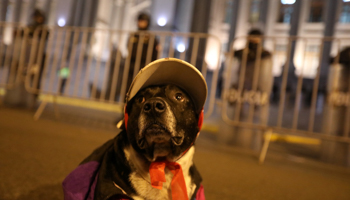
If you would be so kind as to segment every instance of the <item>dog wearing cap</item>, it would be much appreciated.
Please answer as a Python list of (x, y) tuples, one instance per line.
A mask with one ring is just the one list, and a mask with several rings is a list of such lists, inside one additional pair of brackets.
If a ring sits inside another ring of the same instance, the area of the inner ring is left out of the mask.
[(207, 94), (207, 85), (201, 73), (192, 65), (184, 61), (173, 58), (165, 58), (154, 61), (141, 70), (134, 79), (126, 96), (126, 103), (124, 109), (124, 119), (120, 127), (121, 131), (116, 137), (98, 148), (89, 156), (72, 172), (66, 178), (63, 183), (63, 188), (65, 200), (85, 200), (89, 199), (108, 200), (132, 199), (137, 200), (204, 200), (204, 190), (201, 184), (202, 179), (193, 162), (193, 158), (195, 150), (194, 143), (199, 134), (203, 120), (203, 108)]

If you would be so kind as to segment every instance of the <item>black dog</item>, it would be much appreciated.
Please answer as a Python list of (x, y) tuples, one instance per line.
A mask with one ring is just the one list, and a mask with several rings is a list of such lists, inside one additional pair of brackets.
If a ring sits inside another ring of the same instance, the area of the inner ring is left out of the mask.
[(188, 95), (179, 88), (173, 85), (161, 86), (149, 87), (139, 92), (135, 98), (127, 108), (130, 115), (130, 119), (127, 124), (128, 130), (128, 137), (134, 149), (145, 157), (150, 162), (165, 159), (172, 162), (176, 161), (181, 155), (185, 151), (189, 148), (197, 135), (199, 131), (198, 122), (198, 116), (196, 116), (193, 103)]
[(100, 200), (110, 199), (161, 200), (171, 199), (176, 200), (189, 199), (204, 200), (204, 191), (201, 185), (201, 178), (193, 163), (194, 148), (193, 144), (200, 130), (202, 118), (202, 112), (198, 112), (196, 101), (184, 90), (173, 84), (161, 84), (148, 86), (138, 91), (127, 103), (125, 109), (125, 120), (120, 133), (114, 138), (96, 150), (80, 164), (81, 165), (65, 179), (63, 186), (66, 200), (77, 199), (95, 199)]

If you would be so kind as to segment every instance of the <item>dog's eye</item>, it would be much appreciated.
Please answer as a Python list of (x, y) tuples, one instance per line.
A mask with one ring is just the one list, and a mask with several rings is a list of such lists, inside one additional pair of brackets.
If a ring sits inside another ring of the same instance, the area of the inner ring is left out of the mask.
[(142, 96), (140, 97), (138, 97), (137, 100), (138, 103), (142, 103), (145, 102), (145, 98)]
[(175, 95), (175, 99), (182, 102), (184, 99), (184, 98), (183, 94), (179, 93), (176, 93)]

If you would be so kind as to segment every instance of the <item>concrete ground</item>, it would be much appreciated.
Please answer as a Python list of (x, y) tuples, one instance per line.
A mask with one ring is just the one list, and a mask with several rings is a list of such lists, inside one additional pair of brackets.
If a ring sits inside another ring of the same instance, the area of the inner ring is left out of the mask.
[[(107, 140), (116, 136), (111, 123), (99, 119), (105, 115), (98, 113), (92, 118), (82, 118), (61, 114), (61, 120), (53, 120), (52, 113), (49, 108), (38, 122), (33, 120), (33, 112), (29, 111), (0, 107), (0, 200), (36, 200), (47, 199), (54, 200), (63, 198), (61, 183), (65, 176), (77, 166), (80, 161), (90, 154), (93, 149), (102, 144)], [(257, 153), (219, 143), (212, 134), (203, 132), (197, 142), (197, 147), (195, 157), (195, 162), (204, 179), (203, 183), (207, 199), (247, 200), (256, 199), (289, 199), (308, 200), (312, 199), (325, 200), (350, 200), (350, 169), (289, 155), (275, 151), (269, 151), (264, 165), (259, 165), (257, 161)]]

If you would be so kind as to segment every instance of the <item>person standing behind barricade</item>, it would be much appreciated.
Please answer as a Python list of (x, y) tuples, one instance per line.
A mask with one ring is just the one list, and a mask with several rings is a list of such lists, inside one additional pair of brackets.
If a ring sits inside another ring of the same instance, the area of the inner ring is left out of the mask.
[[(224, 86), (229, 89), (228, 90), (225, 97), (230, 106), (229, 108), (228, 115), (232, 118), (239, 116), (239, 121), (258, 124), (267, 124), (268, 110), (268, 105), (273, 83), (272, 60), (272, 54), (263, 48), (263, 33), (257, 29), (251, 29), (248, 34), (248, 41), (244, 49), (234, 51), (231, 59), (227, 59), (226, 70), (230, 70), (225, 73), (226, 79), (231, 79), (224, 82), (229, 85)], [(236, 131), (238, 135), (235, 136), (237, 144), (251, 147), (257, 150), (261, 149), (262, 135), (260, 134), (255, 134), (251, 132), (245, 132), (241, 129)], [(259, 112), (259, 116), (255, 115)]]
[[(246, 58), (247, 64), (245, 70), (245, 72), (244, 89), (249, 90), (251, 90), (253, 85), (252, 86), (254, 76), (254, 72), (255, 64), (256, 63), (259, 56), (258, 54), (260, 54), (260, 61), (259, 65), (260, 69), (261, 67), (267, 60), (271, 59), (271, 53), (264, 49), (262, 45), (262, 38), (263, 34), (260, 30), (256, 29), (253, 29), (249, 31), (248, 36), (248, 42), (245, 49), (238, 50), (234, 52), (234, 57), (238, 59), (242, 65), (243, 62), (244, 57), (245, 59), (244, 51), (247, 50), (247, 53)], [(272, 69), (268, 70), (266, 75), (271, 75), (268, 73), (272, 73)], [(240, 73), (240, 71), (242, 67), (243, 66), (241, 65), (238, 71), (238, 76)], [(238, 88), (238, 82), (233, 86)], [(263, 85), (257, 85), (260, 89)], [(261, 52), (259, 52), (259, 48), (261, 45)], [(272, 87), (269, 84), (268, 87)]]
[[(123, 60), (120, 64), (124, 66), (120, 68), (119, 77), (118, 76), (117, 86), (115, 94), (119, 96), (122, 86), (122, 82), (127, 82), (126, 87), (126, 91), (130, 87), (133, 76), (136, 73), (134, 69), (139, 70), (145, 67), (147, 61), (147, 57), (150, 56), (149, 62), (156, 60), (158, 55), (159, 44), (158, 40), (155, 35), (148, 32), (150, 23), (150, 16), (145, 13), (140, 13), (137, 18), (137, 22), (138, 32), (133, 33), (129, 36), (127, 44), (129, 49), (128, 50), (128, 57)], [(108, 80), (107, 93), (106, 98), (109, 99), (110, 91), (112, 87), (114, 68), (115, 63), (117, 55), (117, 49), (113, 49), (110, 56), (112, 61), (110, 67), (109, 75), (108, 76)], [(130, 59), (129, 71), (128, 72), (127, 80), (123, 80), (123, 67), (125, 71), (125, 63), (129, 60)], [(138, 58), (138, 49), (140, 45), (140, 58)], [(149, 46), (151, 44), (150, 52), (148, 52)], [(150, 55), (147, 54), (150, 53)]]
[[(139, 70), (145, 67), (147, 61), (148, 51), (149, 45), (153, 45), (151, 48), (150, 62), (151, 62), (157, 59), (158, 53), (159, 44), (157, 39), (155, 36), (148, 32), (150, 24), (150, 15), (149, 15), (145, 13), (141, 13), (138, 15), (137, 22), (138, 32), (135, 33), (130, 36), (128, 40), (128, 45), (131, 44), (131, 50), (129, 47), (130, 64), (127, 88), (128, 89), (131, 84), (131, 82), (133, 78), (133, 74), (138, 73), (134, 70)], [(140, 54), (138, 56), (138, 52), (141, 52), (141, 56), (139, 59)], [(153, 39), (153, 44), (152, 44), (151, 40), (151, 36)], [(137, 63), (138, 61), (139, 60), (139, 63)], [(141, 49), (138, 48), (140, 47)]]
[[(46, 40), (48, 37), (48, 33), (41, 29), (44, 24), (45, 20), (45, 16), (43, 12), (38, 9), (35, 9), (32, 15), (31, 23), (27, 27), (26, 31), (22, 30), (19, 34), (15, 30), (14, 37), (21, 37), (22, 39), (26, 39), (26, 49), (20, 51), (25, 53), (24, 58), (25, 66), (30, 68), (28, 71), (25, 67), (21, 73), (23, 73), (30, 78), (30, 87), (39, 90), (41, 86), (41, 79), (43, 71), (44, 66), (45, 54), (45, 48)], [(24, 82), (18, 85), (12, 90), (8, 90), (5, 97), (5, 103), (11, 105), (25, 105), (29, 108), (34, 108), (38, 94), (33, 95), (28, 93), (24, 88)], [(41, 39), (45, 34), (44, 50), (40, 51), (40, 45)], [(35, 38), (37, 42), (36, 52), (30, 52), (33, 51), (32, 45), (34, 41)], [(33, 56), (33, 62), (29, 67), (30, 56)], [(16, 71), (21, 68), (17, 65)], [(16, 63), (19, 64), (19, 59)], [(38, 61), (42, 64), (36, 62)]]
[[(33, 44), (33, 39), (37, 40), (36, 46), (36, 52), (31, 53), (31, 55), (34, 55), (34, 60), (32, 64), (33, 65), (28, 67), (30, 67), (30, 71), (29, 72), (32, 77), (32, 87), (37, 89), (40, 90), (41, 86), (41, 81), (44, 68), (46, 55), (45, 53), (46, 41), (48, 38), (49, 34), (46, 29), (43, 28), (45, 21), (46, 18), (44, 13), (40, 10), (39, 9), (35, 9), (32, 16), (32, 20), (31, 24), (28, 25), (29, 33), (29, 37), (31, 41), (32, 39), (31, 43)], [(43, 39), (43, 47), (40, 47), (42, 42)], [(37, 38), (34, 38), (34, 36), (37, 36)], [(41, 51), (40, 48), (44, 48)]]
[[(148, 32), (150, 24), (150, 15), (145, 13), (139, 13), (137, 20), (137, 25), (138, 31), (130, 35), (127, 42), (128, 48), (128, 57), (124, 61), (124, 71), (125, 69), (125, 63), (130, 59), (129, 71), (128, 72), (127, 80), (123, 79), (123, 73), (119, 73), (118, 81), (117, 86), (116, 96), (120, 95), (121, 88), (123, 84), (121, 83), (127, 81), (126, 87), (126, 92), (131, 84), (135, 73), (139, 72), (134, 70), (140, 70), (146, 66), (147, 62), (151, 62), (157, 59), (158, 55), (159, 44), (158, 40), (154, 34)], [(108, 79), (110, 84), (107, 88), (108, 94), (111, 87), (114, 66), (115, 58), (111, 63), (110, 71)], [(116, 119), (115, 124), (117, 125), (123, 117)], [(113, 52), (112, 55), (117, 56)], [(109, 98), (109, 94), (105, 97)], [(151, 45), (151, 47), (148, 46)]]

